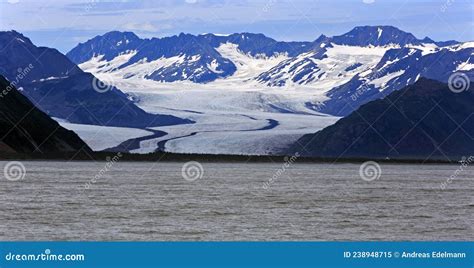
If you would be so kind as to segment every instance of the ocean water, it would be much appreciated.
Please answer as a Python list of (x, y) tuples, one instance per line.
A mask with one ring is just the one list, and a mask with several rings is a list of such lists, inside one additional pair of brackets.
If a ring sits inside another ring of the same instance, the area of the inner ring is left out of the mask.
[[(68, 162), (22, 161), (18, 173), (6, 174), (0, 173), (0, 240), (95, 240), (104, 241), (222, 240), (247, 240), (258, 241), (281, 240), (474, 240), (474, 201), (474, 168), (468, 165), (432, 165), (383, 164), (361, 177), (359, 164), (322, 164), (294, 163), (290, 160), (285, 163), (199, 163), (122, 162), (117, 158), (105, 162)], [(12, 166), (9, 162), (0, 162), (0, 167), (5, 171)]]

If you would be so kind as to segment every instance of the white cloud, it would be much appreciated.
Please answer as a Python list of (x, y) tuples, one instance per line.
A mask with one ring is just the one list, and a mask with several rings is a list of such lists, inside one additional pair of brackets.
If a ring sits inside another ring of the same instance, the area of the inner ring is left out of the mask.
[(150, 23), (139, 23), (131, 22), (126, 24), (122, 27), (126, 30), (133, 31), (155, 32), (159, 30), (159, 28)]

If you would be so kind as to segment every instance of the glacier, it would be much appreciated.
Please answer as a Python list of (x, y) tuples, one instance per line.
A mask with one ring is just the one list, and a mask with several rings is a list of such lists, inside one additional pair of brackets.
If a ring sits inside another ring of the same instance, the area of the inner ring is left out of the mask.
[[(143, 40), (130, 33), (113, 32), (112, 37), (99, 36), (71, 50), (68, 55), (83, 71), (92, 73), (101, 80), (110, 81), (147, 113), (167, 114), (192, 120), (195, 124), (156, 127), (120, 135), (119, 143), (139, 135), (149, 136), (151, 131), (164, 131), (164, 135), (140, 141), (140, 146), (130, 151), (134, 153), (149, 153), (157, 150), (180, 153), (236, 154), (257, 155), (273, 154), (296, 141), (305, 134), (314, 133), (332, 124), (365, 103), (380, 98), (417, 81), (421, 76), (446, 81), (452, 72), (461, 71), (473, 79), (474, 49), (471, 42), (461, 43), (454, 41), (436, 42), (428, 38), (419, 39), (392, 26), (359, 26), (344, 35), (331, 37), (321, 36), (311, 42), (279, 42), (260, 34), (202, 35), (195, 36), (184, 34), (168, 38)], [(81, 52), (98, 44), (102, 45), (85, 56)], [(68, 124), (69, 129), (85, 132), (73, 124)], [(90, 140), (91, 146), (102, 143), (95, 140)], [(115, 42), (105, 42), (103, 38), (112, 38)], [(116, 44), (115, 48), (108, 47), (109, 43)], [(188, 46), (200, 48), (195, 51)], [(94, 149), (104, 149), (104, 145)]]

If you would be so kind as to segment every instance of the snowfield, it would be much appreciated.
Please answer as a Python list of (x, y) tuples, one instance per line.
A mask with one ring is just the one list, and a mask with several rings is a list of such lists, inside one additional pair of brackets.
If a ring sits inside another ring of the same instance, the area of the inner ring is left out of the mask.
[[(282, 54), (270, 57), (260, 56), (253, 57), (240, 51), (236, 44), (226, 43), (221, 45), (216, 49), (222, 56), (232, 61), (237, 69), (234, 75), (207, 83), (194, 83), (190, 81), (182, 81), (169, 83), (150, 80), (145, 78), (159, 68), (182, 63), (185, 58), (198, 59), (199, 55), (183, 55), (167, 58), (161, 58), (150, 62), (145, 58), (130, 65), (125, 64), (138, 52), (129, 50), (109, 61), (103, 60), (103, 56), (98, 55), (79, 65), (84, 71), (91, 72), (100, 79), (111, 83), (137, 101), (137, 105), (148, 112), (172, 115), (193, 120), (196, 124), (169, 126), (145, 130), (133, 129), (100, 128), (69, 124), (63, 126), (76, 131), (94, 150), (101, 150), (115, 146), (127, 140), (151, 135), (153, 130), (166, 131), (166, 135), (141, 139), (138, 148), (130, 150), (135, 153), (149, 153), (158, 150), (181, 153), (240, 154), (257, 155), (277, 153), (294, 143), (303, 135), (316, 132), (336, 122), (340, 118), (318, 113), (318, 103), (327, 100), (326, 93), (333, 88), (345, 83), (358, 74), (362, 77), (372, 72), (385, 53), (394, 46), (378, 46), (359, 47), (331, 44), (324, 53), (328, 56), (318, 59), (311, 53), (304, 53), (292, 58)], [(368, 82), (383, 90), (388, 82), (402, 75), (403, 71), (388, 74)], [(285, 81), (282, 86), (272, 86), (271, 81)], [(258, 76), (265, 73), (268, 81), (259, 81)], [(425, 53), (430, 53), (434, 47), (424, 47)], [(208, 67), (212, 70), (218, 70), (211, 63)], [(100, 135), (95, 135), (93, 131), (98, 131)], [(393, 64), (396, 60), (386, 64)]]
[[(325, 49), (323, 57), (316, 52), (303, 53), (291, 58), (284, 54), (279, 54), (269, 57), (263, 55), (253, 56), (241, 52), (237, 45), (229, 42), (220, 45), (216, 49), (221, 56), (233, 62), (237, 70), (230, 76), (207, 83), (196, 83), (186, 80), (171, 83), (153, 81), (146, 78), (158, 69), (199, 60), (200, 55), (181, 55), (149, 61), (145, 58), (132, 64), (126, 64), (138, 51), (128, 50), (108, 62), (99, 54), (79, 65), (85, 71), (92, 73), (102, 80), (110, 83), (129, 95), (144, 110), (151, 113), (168, 114), (193, 120), (196, 124), (171, 126), (145, 130), (132, 130), (128, 129), (104, 130), (108, 135), (93, 135), (83, 126), (68, 125), (67, 127), (74, 130), (90, 144), (93, 149), (100, 150), (111, 147), (128, 139), (150, 136), (139, 140), (139, 148), (132, 148), (131, 152), (146, 153), (162, 150), (169, 152), (189, 153), (236, 154), (261, 155), (278, 153), (297, 141), (303, 135), (316, 132), (336, 122), (339, 118), (319, 113), (318, 105), (328, 99), (327, 92), (350, 81), (357, 76), (380, 91), (386, 90), (391, 83), (405, 74), (404, 69), (385, 73), (379, 71), (393, 67), (401, 60), (412, 55), (417, 51), (421, 51), (422, 56), (434, 53), (439, 49), (435, 44), (411, 45), (407, 46), (410, 50), (406, 56), (386, 60), (382, 67), (377, 67), (388, 50), (401, 48), (397, 45), (375, 46), (370, 45), (365, 47), (333, 44), (320, 47)], [(468, 60), (459, 64), (458, 70), (472, 69), (472, 63)], [(218, 72), (218, 62), (211, 62), (207, 67), (214, 72)], [(470, 45), (463, 44), (450, 47), (446, 49), (460, 49)], [(106, 138), (114, 132), (121, 133), (114, 136), (115, 142)], [(164, 131), (166, 135), (149, 135), (154, 131)], [(409, 78), (406, 83), (413, 79)]]
[(72, 130), (77, 134), (88, 144), (93, 150), (99, 151), (103, 150), (117, 146), (124, 141), (135, 138), (146, 136), (152, 134), (152, 132), (140, 129), (131, 128), (111, 127), (91, 125), (78, 124), (68, 123), (63, 120), (59, 120), (55, 118), (61, 126), (67, 129)]
[[(265, 86), (254, 79), (258, 74), (266, 71), (288, 58), (284, 54), (270, 58), (260, 57), (252, 57), (239, 52), (234, 44), (227, 43), (220, 46), (217, 50), (225, 57), (233, 61), (237, 68), (236, 73), (230, 77), (205, 84), (199, 84), (186, 81), (165, 83), (144, 79), (145, 76), (153, 72), (157, 65), (161, 66), (170, 62), (179, 61), (179, 58), (169, 59), (161, 59), (156, 62), (142, 62), (122, 68), (118, 68), (134, 55), (135, 51), (121, 55), (109, 62), (103, 61), (101, 56), (97, 56), (79, 66), (95, 75), (100, 79), (109, 82), (138, 101), (137, 105), (148, 112), (173, 115), (194, 120), (196, 124), (160, 127), (153, 129), (167, 132), (164, 136), (141, 141), (139, 149), (130, 150), (135, 153), (149, 153), (160, 149), (168, 152), (187, 153), (238, 154), (258, 155), (276, 153), (297, 141), (302, 135), (315, 132), (335, 122), (339, 118), (319, 113), (307, 107), (306, 102), (316, 103), (325, 100), (324, 90), (317, 90), (310, 86), (275, 88)], [(150, 135), (151, 131), (135, 129), (99, 127), (62, 123), (64, 127), (73, 130), (95, 150), (101, 150), (113, 147), (129, 139)]]
[(390, 49), (396, 48), (396, 46), (372, 47), (374, 46), (364, 47), (350, 46), (331, 44), (331, 47), (327, 47), (323, 57), (317, 52), (310, 52), (301, 54), (286, 61), (283, 61), (267, 72), (261, 74), (257, 80), (268, 85), (277, 85), (285, 87), (290, 87), (298, 89), (304, 85), (314, 89), (325, 92), (330, 89), (345, 84), (357, 74), (372, 69), (381, 59), (385, 53)]
[[(309, 90), (303, 90), (296, 92), (290, 89), (255, 89), (234, 85), (235, 82), (222, 80), (211, 84), (194, 84), (190, 82), (162, 83), (140, 79), (117, 79), (115, 85), (138, 100), (137, 104), (147, 112), (173, 115), (194, 120), (196, 124), (160, 127), (153, 129), (167, 132), (165, 136), (140, 142), (140, 149), (133, 150), (134, 153), (148, 153), (160, 149), (168, 152), (187, 153), (240, 154), (257, 155), (275, 153), (293, 143), (304, 134), (313, 133), (335, 122), (338, 118), (319, 113), (306, 107), (305, 103), (312, 100), (316, 102), (322, 100), (324, 96)], [(97, 73), (99, 80), (101, 75)]]
[[(143, 39), (130, 32), (113, 31), (93, 38), (73, 48), (67, 56), (83, 70), (93, 74), (106, 84), (114, 86), (129, 95), (129, 99), (147, 112), (171, 115), (192, 120), (194, 124), (168, 126), (150, 129), (117, 129), (113, 130), (69, 124), (68, 128), (75, 130), (97, 151), (112, 147), (116, 150), (125, 150), (137, 153), (147, 153), (159, 150), (183, 153), (238, 154), (260, 155), (280, 153), (304, 135), (316, 132), (336, 122), (339, 118), (321, 112), (337, 115), (347, 115), (369, 101), (381, 98), (417, 81), (422, 76), (448, 82), (451, 72), (462, 72), (472, 77), (474, 68), (473, 55), (474, 42), (459, 43), (455, 41), (436, 42), (429, 38), (419, 39), (412, 34), (391, 26), (358, 26), (344, 34), (330, 37), (323, 35), (311, 42), (279, 42), (262, 34), (238, 33), (227, 35), (195, 35), (182, 33), (178, 35), (159, 38)], [(361, 92), (365, 94), (364, 98), (352, 98)], [(95, 131), (104, 131), (105, 135), (93, 135)], [(346, 105), (351, 98), (353, 103)]]

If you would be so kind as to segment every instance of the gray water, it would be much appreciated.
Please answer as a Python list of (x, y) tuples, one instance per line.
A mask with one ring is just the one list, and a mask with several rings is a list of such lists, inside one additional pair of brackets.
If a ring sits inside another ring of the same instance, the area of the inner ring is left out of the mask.
[[(105, 172), (105, 162), (23, 162), (26, 173), (19, 181), (8, 181), (0, 172), (0, 240), (221, 240), (453, 240), (474, 240), (473, 224), (474, 206), (472, 197), (474, 186), (474, 168), (467, 167), (460, 171), (461, 165), (406, 165), (382, 164), (380, 178), (372, 181), (363, 181), (359, 174), (360, 164), (290, 164), (287, 169), (282, 163), (202, 163), (203, 169), (195, 181), (185, 180), (182, 175), (183, 163), (136, 163), (120, 161), (112, 164)], [(452, 176), (455, 176), (442, 190), (440, 185)], [(2, 169), (7, 162), (0, 162)]]

